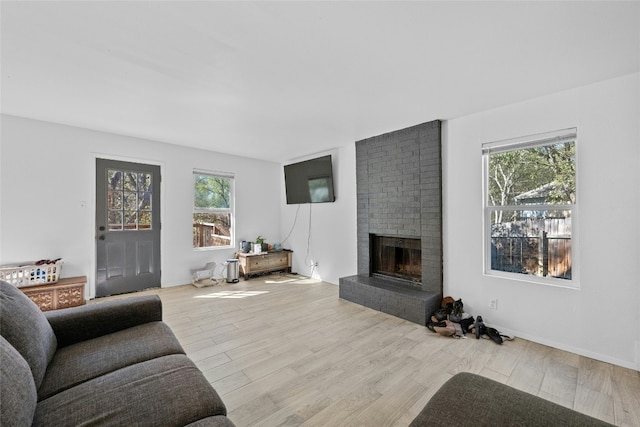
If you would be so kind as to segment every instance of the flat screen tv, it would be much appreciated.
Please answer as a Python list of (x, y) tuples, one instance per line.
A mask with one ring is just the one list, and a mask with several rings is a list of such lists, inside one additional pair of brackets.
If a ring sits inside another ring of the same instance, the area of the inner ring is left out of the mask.
[(333, 182), (332, 163), (331, 155), (325, 156), (284, 166), (285, 185), (287, 204), (322, 203), (335, 201)]

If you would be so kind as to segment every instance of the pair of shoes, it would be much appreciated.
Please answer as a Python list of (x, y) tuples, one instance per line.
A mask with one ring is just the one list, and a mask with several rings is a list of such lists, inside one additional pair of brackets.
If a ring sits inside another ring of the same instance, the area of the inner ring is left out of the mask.
[(483, 320), (481, 316), (477, 316), (476, 321), (474, 326), (474, 330), (476, 338), (477, 339), (479, 339), (481, 335), (485, 334), (486, 332), (486, 327), (483, 322)]

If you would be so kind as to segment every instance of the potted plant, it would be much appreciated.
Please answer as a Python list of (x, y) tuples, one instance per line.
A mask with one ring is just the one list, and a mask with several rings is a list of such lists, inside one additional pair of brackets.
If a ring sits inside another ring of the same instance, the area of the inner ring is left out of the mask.
[(265, 239), (260, 235), (255, 239), (254, 248), (254, 253), (259, 253), (266, 252), (267, 248), (264, 247), (267, 246), (264, 242)]

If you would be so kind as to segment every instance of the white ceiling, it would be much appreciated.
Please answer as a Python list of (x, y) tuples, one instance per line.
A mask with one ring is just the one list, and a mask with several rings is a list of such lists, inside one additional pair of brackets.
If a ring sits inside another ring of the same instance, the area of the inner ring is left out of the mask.
[(3, 113), (281, 162), (352, 143), (364, 138), (435, 119), (450, 119), (640, 70), (640, 2), (574, 2), (397, 2), (295, 2), (77, 1), (57, 2), (1, 1), (1, 105)]

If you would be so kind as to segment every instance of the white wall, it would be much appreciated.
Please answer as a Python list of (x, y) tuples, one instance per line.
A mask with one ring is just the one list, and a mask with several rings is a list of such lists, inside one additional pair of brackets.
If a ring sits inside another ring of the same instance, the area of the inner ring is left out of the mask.
[[(337, 285), (340, 277), (357, 274), (356, 192), (355, 143), (350, 141), (344, 147), (295, 160), (300, 161), (331, 154), (333, 167), (336, 201), (332, 203), (324, 203), (293, 205), (287, 205), (284, 190), (281, 195), (282, 210), (281, 231), (281, 242), (291, 232), (290, 237), (283, 243), (284, 247), (294, 250), (292, 266), (294, 271), (306, 276), (311, 276)], [(281, 170), (282, 185), (284, 189), (284, 174)], [(312, 262), (317, 262), (318, 266), (314, 268)], [(308, 227), (311, 213), (311, 228)], [(311, 237), (308, 244), (309, 230)]]
[[(466, 310), (475, 315), (482, 314), (486, 322), (531, 340), (630, 368), (640, 370), (637, 350), (640, 346), (640, 191), (640, 74), (635, 74), (453, 120), (446, 122), (443, 151), (444, 165), (444, 293), (464, 300)], [(576, 247), (579, 258), (580, 290), (539, 285), (483, 275), (482, 196), (481, 143), (551, 131), (576, 126), (578, 131), (577, 157), (578, 213), (575, 224)], [(498, 298), (497, 311), (488, 309), (489, 298)]]
[(3, 115), (1, 119), (0, 186), (0, 265), (43, 258), (64, 258), (62, 276), (87, 275), (89, 282), (87, 296), (93, 296), (95, 269), (95, 157), (103, 157), (160, 164), (162, 176), (162, 247), (162, 287), (190, 283), (190, 268), (201, 267), (211, 259), (220, 265), (234, 254), (234, 250), (194, 251), (192, 247), (192, 172), (194, 168), (235, 173), (236, 207), (236, 244), (241, 239), (253, 240), (260, 234), (268, 238), (280, 236), (281, 164), (267, 162), (140, 139)]

